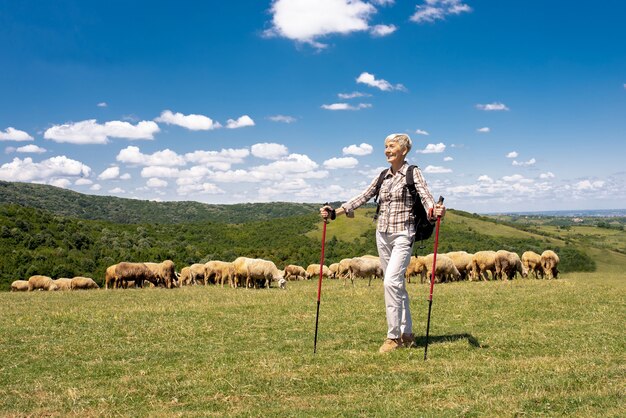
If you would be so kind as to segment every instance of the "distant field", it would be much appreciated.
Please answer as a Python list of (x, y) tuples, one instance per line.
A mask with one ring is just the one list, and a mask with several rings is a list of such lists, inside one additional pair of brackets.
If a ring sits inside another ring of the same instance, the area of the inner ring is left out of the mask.
[[(316, 282), (290, 282), (287, 290), (236, 290), (213, 287), (60, 293), (0, 293), (0, 415), (5, 416), (239, 416), (539, 416), (626, 417), (626, 343), (623, 326), (626, 291), (624, 255), (598, 255), (598, 272), (569, 274), (555, 281), (517, 280), (510, 282), (459, 283), (436, 285), (428, 362), (423, 361), (423, 336), (418, 349), (401, 350), (382, 357), (376, 352), (386, 333), (381, 282), (344, 287), (339, 281), (326, 281), (323, 287), (317, 355), (312, 355), (316, 291)], [(424, 336), (427, 285), (409, 284), (416, 334)]]

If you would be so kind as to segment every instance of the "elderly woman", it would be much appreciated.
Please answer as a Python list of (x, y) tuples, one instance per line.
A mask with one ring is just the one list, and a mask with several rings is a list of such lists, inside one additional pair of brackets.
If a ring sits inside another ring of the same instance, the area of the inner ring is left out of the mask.
[[(386, 338), (378, 352), (385, 353), (401, 347), (410, 347), (414, 345), (414, 337), (408, 295), (405, 283), (405, 272), (410, 260), (415, 231), (415, 218), (412, 212), (413, 201), (410, 193), (406, 189), (406, 175), (409, 165), (405, 159), (412, 146), (411, 140), (407, 134), (391, 134), (384, 141), (386, 158), (390, 166), (380, 187), (379, 196), (380, 211), (378, 217), (376, 235), (377, 246), (382, 268), (384, 272), (384, 295), (388, 328)], [(362, 193), (335, 209), (325, 205), (319, 211), (325, 222), (345, 213), (346, 217), (354, 217), (353, 211), (375, 197), (378, 175)], [(430, 222), (434, 223), (438, 216), (445, 216), (445, 206), (436, 204), (419, 169), (414, 167), (413, 177), (418, 194)]]

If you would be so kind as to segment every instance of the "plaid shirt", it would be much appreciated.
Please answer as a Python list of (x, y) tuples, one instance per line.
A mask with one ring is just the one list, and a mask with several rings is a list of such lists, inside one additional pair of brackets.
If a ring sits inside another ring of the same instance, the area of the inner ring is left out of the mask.
[[(414, 230), (415, 220), (411, 210), (413, 202), (411, 195), (406, 187), (406, 172), (409, 165), (406, 161), (394, 176), (390, 168), (382, 183), (379, 194), (380, 209), (377, 226), (378, 231), (386, 233), (395, 233), (407, 230)], [(430, 192), (419, 168), (415, 167), (413, 174), (416, 189), (427, 214), (435, 205), (434, 198)], [(342, 205), (346, 212), (350, 213), (374, 197), (378, 176), (376, 176), (370, 185), (360, 194)], [(430, 218), (431, 222), (437, 218)]]

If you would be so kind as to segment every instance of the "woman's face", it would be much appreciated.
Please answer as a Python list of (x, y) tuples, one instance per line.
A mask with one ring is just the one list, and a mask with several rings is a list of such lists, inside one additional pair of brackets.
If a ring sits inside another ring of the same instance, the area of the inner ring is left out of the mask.
[(387, 161), (391, 164), (403, 162), (406, 154), (406, 150), (397, 141), (389, 140), (385, 142), (385, 154)]

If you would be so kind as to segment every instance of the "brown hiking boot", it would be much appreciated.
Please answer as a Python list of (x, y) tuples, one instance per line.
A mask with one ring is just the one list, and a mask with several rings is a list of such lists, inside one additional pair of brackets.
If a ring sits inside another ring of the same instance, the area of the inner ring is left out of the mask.
[(401, 347), (401, 342), (400, 338), (396, 339), (387, 338), (379, 349), (379, 353), (387, 353)]
[(417, 347), (415, 343), (415, 336), (412, 332), (411, 334), (402, 334), (401, 339), (402, 345), (406, 348), (413, 348)]

